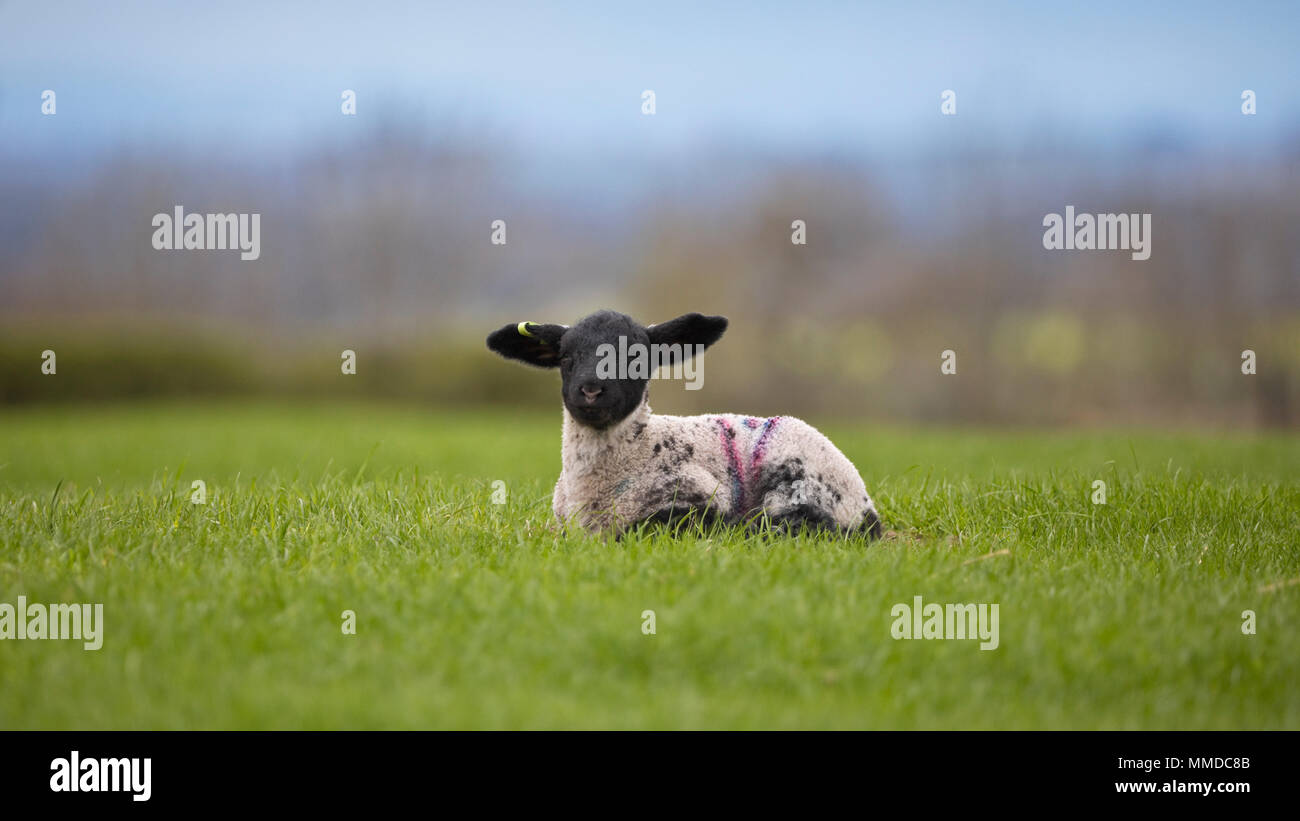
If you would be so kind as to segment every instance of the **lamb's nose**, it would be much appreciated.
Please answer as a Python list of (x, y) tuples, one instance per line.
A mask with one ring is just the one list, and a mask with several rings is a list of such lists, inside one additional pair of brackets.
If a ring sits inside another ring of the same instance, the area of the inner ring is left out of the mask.
[(603, 389), (598, 386), (594, 387), (582, 386), (581, 391), (587, 403), (590, 404), (594, 403), (597, 397), (602, 393)]

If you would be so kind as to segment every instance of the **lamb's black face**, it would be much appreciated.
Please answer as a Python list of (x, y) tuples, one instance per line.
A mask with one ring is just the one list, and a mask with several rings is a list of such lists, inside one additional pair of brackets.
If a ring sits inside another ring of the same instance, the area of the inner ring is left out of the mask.
[(654, 363), (670, 366), (717, 341), (728, 326), (725, 317), (689, 313), (664, 323), (643, 327), (625, 314), (603, 310), (584, 319), (572, 327), (526, 322), (502, 327), (488, 336), (487, 346), (499, 355), (539, 367), (560, 367), (562, 379), (562, 397), (566, 408), (578, 423), (597, 429), (609, 428), (632, 414), (643, 401), (649, 376), (631, 365), (639, 348), (652, 358), (654, 346), (673, 349)]
[[(564, 333), (559, 346), (563, 401), (570, 414), (579, 423), (598, 429), (610, 427), (630, 415), (642, 402), (648, 382), (645, 378), (619, 378), (619, 352), (630, 350), (635, 343), (648, 348), (650, 341), (648, 331), (626, 315), (605, 311), (587, 317)], [(626, 364), (621, 373), (627, 375)]]

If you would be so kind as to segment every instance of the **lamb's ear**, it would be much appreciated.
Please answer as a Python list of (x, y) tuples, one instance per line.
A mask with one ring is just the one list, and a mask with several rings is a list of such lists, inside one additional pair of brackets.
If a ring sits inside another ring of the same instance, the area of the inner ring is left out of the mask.
[(684, 358), (691, 358), (697, 351), (696, 345), (706, 348), (716, 342), (724, 333), (728, 325), (728, 320), (721, 316), (706, 316), (699, 313), (689, 313), (665, 322), (647, 327), (650, 343), (669, 346), (680, 345)]
[(487, 340), (488, 348), (506, 358), (515, 360), (539, 367), (555, 367), (559, 365), (559, 347), (560, 339), (568, 327), (556, 324), (542, 324), (530, 322), (521, 322), (506, 326), (490, 334)]

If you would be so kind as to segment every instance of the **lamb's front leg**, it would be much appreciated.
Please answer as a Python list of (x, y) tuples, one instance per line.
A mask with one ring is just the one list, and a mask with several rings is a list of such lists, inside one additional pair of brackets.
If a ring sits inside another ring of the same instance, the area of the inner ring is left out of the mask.
[(553, 493), (552, 504), (552, 509), (556, 518), (562, 523), (567, 519), (567, 510), (566, 495), (564, 485), (564, 477), (562, 474), (557, 480)]
[(583, 496), (581, 482), (577, 487), (578, 493), (574, 493), (575, 488), (570, 485), (566, 473), (562, 472), (553, 492), (552, 509), (558, 523), (561, 527), (573, 525), (587, 532), (596, 533), (608, 531), (618, 532), (625, 526), (624, 517), (620, 516), (616, 505), (610, 504), (608, 492)]

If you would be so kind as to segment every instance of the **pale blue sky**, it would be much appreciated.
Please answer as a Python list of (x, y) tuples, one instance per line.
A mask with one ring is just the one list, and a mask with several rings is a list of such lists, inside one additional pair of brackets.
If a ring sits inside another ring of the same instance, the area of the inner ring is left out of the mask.
[[(590, 3), (289, 3), (45, 2), (0, 4), (0, 128), (10, 149), (51, 142), (92, 150), (125, 144), (276, 152), (388, 119), (502, 139), (525, 153), (672, 153), (685, 148), (738, 145), (765, 150), (889, 150), (929, 144), (951, 129), (1001, 145), (1052, 132), (1087, 141), (1146, 139), (1269, 142), (1293, 133), (1300, 120), (1300, 3), (1141, 3), (1104, 1), (1087, 3)], [(939, 92), (947, 87), (958, 91), (958, 120), (939, 118)], [(58, 120), (39, 116), (39, 92), (47, 87), (58, 91)], [(355, 121), (339, 115), (339, 91), (356, 89), (360, 110)], [(1259, 115), (1247, 119), (1238, 112), (1243, 87), (1258, 92)], [(640, 116), (640, 92), (649, 87), (658, 93), (658, 115)]]

